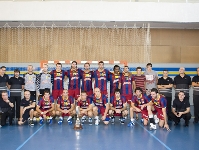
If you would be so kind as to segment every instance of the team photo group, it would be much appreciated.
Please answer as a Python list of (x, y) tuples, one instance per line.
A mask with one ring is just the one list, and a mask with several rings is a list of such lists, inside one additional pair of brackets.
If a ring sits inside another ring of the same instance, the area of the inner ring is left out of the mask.
[[(74, 117), (80, 119), (81, 125), (86, 124), (99, 126), (100, 122), (106, 125), (119, 123), (123, 125), (126, 121), (128, 127), (133, 127), (138, 120), (145, 126), (149, 126), (150, 130), (156, 130), (157, 125), (170, 131), (168, 120), (173, 121), (176, 126), (180, 123), (182, 117), (184, 120), (184, 126), (188, 127), (191, 118), (189, 96), (189, 90), (192, 85), (193, 89), (194, 119), (194, 123), (198, 123), (199, 117), (199, 68), (197, 68), (197, 75), (192, 78), (185, 74), (185, 67), (179, 67), (179, 74), (172, 79), (169, 75), (168, 69), (163, 70), (163, 76), (159, 78), (157, 73), (152, 68), (152, 64), (148, 63), (144, 72), (141, 67), (137, 67), (135, 75), (129, 71), (129, 67), (125, 66), (121, 69), (119, 65), (115, 65), (112, 72), (106, 69), (103, 61), (98, 61), (98, 68), (91, 71), (89, 63), (85, 63), (83, 69), (79, 69), (76, 61), (72, 61), (70, 70), (62, 70), (62, 63), (57, 63), (54, 70), (48, 72), (48, 65), (44, 64), (42, 71), (38, 74), (34, 73), (32, 64), (27, 67), (27, 72), (21, 78), (19, 69), (14, 69), (14, 76), (9, 78), (6, 72), (6, 66), (0, 67), (0, 91), (1, 95), (0, 102), (1, 126), (5, 126), (7, 123), (12, 126), (14, 118), (18, 120), (18, 125), (26, 125), (25, 122), (32, 126), (37, 122), (41, 125), (45, 123), (50, 125), (56, 121), (60, 126), (65, 120), (69, 125), (74, 124)], [(172, 98), (172, 89), (175, 89), (175, 99)], [(63, 85), (67, 81), (67, 88)]]

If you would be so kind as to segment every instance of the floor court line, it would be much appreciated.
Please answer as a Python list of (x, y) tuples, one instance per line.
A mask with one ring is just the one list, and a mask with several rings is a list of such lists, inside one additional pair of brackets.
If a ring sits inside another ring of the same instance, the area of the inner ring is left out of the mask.
[[(146, 131), (154, 138), (166, 148), (166, 149), (171, 150), (171, 148), (170, 148), (165, 144), (158, 138), (154, 135), (148, 130), (141, 125), (138, 121), (136, 121), (138, 125), (144, 129)], [(165, 131), (168, 132), (170, 131)]]
[(37, 131), (31, 135), (28, 139), (21, 144), (16, 150), (20, 150), (33, 136), (44, 127), (45, 124), (44, 124), (38, 129), (37, 130)]

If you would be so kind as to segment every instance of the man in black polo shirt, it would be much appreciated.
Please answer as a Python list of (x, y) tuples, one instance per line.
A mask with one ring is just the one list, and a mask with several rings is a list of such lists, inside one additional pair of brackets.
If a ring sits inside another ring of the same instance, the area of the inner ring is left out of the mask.
[(178, 125), (180, 121), (180, 120), (182, 117), (185, 121), (185, 125), (183, 126), (187, 126), (189, 125), (189, 121), (191, 118), (190, 110), (190, 106), (189, 99), (185, 97), (185, 95), (184, 91), (180, 91), (178, 95), (178, 99), (177, 97), (173, 102), (172, 114), (171, 112), (170, 115), (170, 116), (175, 123), (175, 125)]
[(197, 75), (193, 77), (192, 81), (193, 91), (193, 96), (194, 110), (194, 117), (195, 115), (194, 123), (198, 123), (199, 119), (199, 66), (197, 69)]
[(7, 123), (6, 122), (7, 117), (9, 117), (9, 124), (12, 125), (13, 113), (12, 109), (14, 106), (14, 104), (10, 102), (9, 98), (8, 100), (8, 95), (7, 91), (2, 91), (1, 94), (2, 98), (0, 100), (1, 116), (1, 126), (3, 126)]
[(2, 91), (7, 91), (7, 89), (9, 77), (6, 73), (5, 75), (6, 69), (5, 65), (4, 67), (3, 65), (0, 69), (0, 95)]
[[(159, 78), (158, 81), (158, 85), (159, 93), (164, 95), (167, 101), (167, 114), (171, 113), (171, 107), (172, 95), (173, 79), (169, 77), (168, 76), (168, 70), (163, 70), (163, 77)], [(169, 119), (170, 121), (170, 118)]]
[(16, 115), (16, 119), (17, 117), (19, 120), (20, 116), (20, 107), (21, 97), (21, 93), (24, 88), (24, 78), (20, 77), (20, 73), (19, 69), (15, 69), (14, 72), (14, 77), (11, 77), (8, 82), (8, 87), (10, 90), (10, 98), (12, 101), (16, 106), (16, 112), (14, 109), (14, 111)]
[(178, 98), (178, 94), (180, 91), (184, 91), (186, 97), (189, 98), (189, 89), (191, 85), (191, 80), (190, 76), (186, 75), (185, 73), (185, 69), (184, 67), (180, 67), (179, 71), (179, 75), (177, 75), (174, 79), (175, 96), (175, 98)]

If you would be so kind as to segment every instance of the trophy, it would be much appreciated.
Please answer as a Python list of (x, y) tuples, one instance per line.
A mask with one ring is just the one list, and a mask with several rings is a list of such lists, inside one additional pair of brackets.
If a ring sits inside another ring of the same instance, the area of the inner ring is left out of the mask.
[(74, 128), (74, 130), (79, 130), (83, 129), (79, 118), (79, 106), (76, 106), (76, 113), (77, 117), (75, 121)]

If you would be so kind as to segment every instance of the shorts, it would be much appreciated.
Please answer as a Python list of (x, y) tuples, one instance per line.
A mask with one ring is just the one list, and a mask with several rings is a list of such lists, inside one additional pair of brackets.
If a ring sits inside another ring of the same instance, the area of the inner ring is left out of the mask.
[(93, 90), (89, 90), (91, 91), (86, 91), (87, 96), (89, 97), (93, 95)]
[(55, 101), (59, 96), (61, 96), (63, 92), (63, 89), (59, 89), (61, 90), (52, 90), (52, 94)]
[(80, 95), (80, 89), (74, 89), (72, 90), (70, 89), (68, 90), (69, 96), (71, 96), (77, 100)]
[(127, 103), (130, 104), (132, 100), (132, 96), (134, 95), (130, 94), (127, 95), (125, 94), (122, 95), (126, 98)]
[(50, 94), (50, 89), (48, 88), (44, 88), (46, 89), (39, 89), (40, 95), (43, 96), (44, 96), (44, 91), (49, 91)]
[(157, 108), (159, 107), (154, 106), (155, 111), (159, 114), (157, 116), (160, 120), (164, 120), (164, 116), (162, 110), (162, 108)]
[[(147, 109), (143, 109), (142, 111), (141, 109), (141, 112), (134, 111), (136, 114), (141, 113), (143, 119), (144, 119), (148, 120), (149, 116), (148, 118), (148, 110)], [(140, 107), (137, 108), (142, 109)]]

